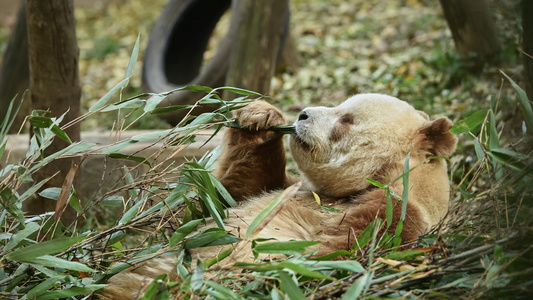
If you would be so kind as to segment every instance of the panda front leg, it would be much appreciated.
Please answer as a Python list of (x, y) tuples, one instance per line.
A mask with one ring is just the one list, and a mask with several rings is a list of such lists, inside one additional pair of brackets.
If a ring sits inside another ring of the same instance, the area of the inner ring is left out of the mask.
[(285, 166), (286, 162), (285, 151), (282, 138), (283, 134), (266, 129), (274, 126), (286, 124), (284, 117), (279, 110), (265, 101), (260, 100), (249, 103), (245, 107), (235, 111), (234, 116), (242, 129), (236, 128), (229, 128), (225, 134), (223, 144), (223, 153), (219, 160), (215, 174), (236, 201), (240, 201), (263, 192), (283, 188), (286, 184)]

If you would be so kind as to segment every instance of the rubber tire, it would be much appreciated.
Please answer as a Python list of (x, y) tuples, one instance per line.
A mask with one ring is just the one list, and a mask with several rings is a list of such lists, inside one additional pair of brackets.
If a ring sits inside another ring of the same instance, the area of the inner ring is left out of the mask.
[[(232, 0), (169, 0), (158, 18), (150, 35), (147, 47), (144, 54), (142, 76), (144, 92), (163, 93), (187, 85), (200, 85), (216, 88), (224, 85), (227, 71), (229, 67), (230, 53), (235, 42), (237, 32), (241, 17), (240, 13), (232, 13), (228, 30), (218, 46), (214, 56), (205, 67), (201, 70), (203, 55), (210, 37), (216, 25), (222, 16), (232, 5)], [(193, 104), (205, 94), (197, 92), (181, 91), (168, 96), (160, 106)], [(177, 125), (188, 111), (180, 110), (159, 116), (172, 125)], [(288, 30), (290, 16), (288, 13), (279, 50), (281, 52)], [(214, 110), (213, 106), (197, 107), (193, 113), (197, 115), (203, 112)]]

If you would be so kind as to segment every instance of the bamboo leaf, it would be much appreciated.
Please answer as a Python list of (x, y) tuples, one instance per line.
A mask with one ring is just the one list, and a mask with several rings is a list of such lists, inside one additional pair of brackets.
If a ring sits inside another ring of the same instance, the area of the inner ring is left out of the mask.
[(209, 244), (222, 237), (228, 235), (225, 231), (219, 228), (214, 228), (201, 232), (186, 240), (184, 244), (184, 249), (191, 249), (205, 246)]
[(255, 218), (247, 229), (246, 234), (248, 237), (253, 236), (260, 232), (275, 216), (282, 208), (285, 202), (288, 200), (298, 191), (302, 184), (302, 181), (294, 184), (286, 189), (275, 199)]
[(334, 280), (334, 278), (323, 274), (317, 271), (312, 270), (301, 264), (297, 264), (286, 261), (282, 262), (278, 263), (280, 264), (276, 264), (278, 268), (285, 269), (289, 269), (301, 275), (308, 276), (306, 277), (321, 279)]
[(295, 300), (305, 300), (306, 298), (303, 293), (293, 280), (292, 276), (291, 276), (285, 271), (281, 271), (279, 272), (280, 280), (280, 288), (288, 297), (288, 299)]
[(487, 115), (488, 110), (484, 109), (485, 110), (480, 110), (475, 112), (465, 119), (455, 122), (449, 132), (453, 134), (457, 134), (469, 131), (473, 131), (476, 127), (483, 123)]
[(167, 129), (169, 130), (164, 130), (155, 132), (151, 132), (133, 136), (130, 140), (138, 142), (145, 141), (157, 140), (167, 136), (174, 130), (170, 129)]
[(50, 254), (57, 253), (63, 251), (67, 249), (73, 245), (85, 239), (85, 236), (80, 236), (78, 237), (71, 237), (59, 238), (30, 245), (23, 248), (18, 249), (10, 253), (5, 256), (7, 259), (15, 261), (24, 262), (37, 257)]
[(306, 251), (308, 247), (321, 243), (317, 241), (283, 241), (281, 242), (272, 242), (260, 243), (256, 245), (252, 250), (256, 253), (281, 254), (294, 254), (301, 253)]
[(169, 241), (169, 247), (173, 247), (177, 245), (180, 242), (189, 234), (194, 231), (203, 220), (199, 219), (195, 220), (193, 220), (186, 223), (181, 226), (176, 230), (172, 236)]
[(218, 293), (214, 294), (211, 294), (209, 289), (203, 292), (205, 293), (215, 297), (217, 299), (233, 299), (237, 300), (240, 299), (244, 299), (243, 297), (237, 294), (227, 287), (218, 283), (211, 281), (205, 281), (204, 283)]
[(357, 273), (362, 272), (365, 270), (363, 266), (358, 262), (353, 260), (347, 260), (343, 261), (321, 261), (313, 266), (319, 268), (324, 267), (333, 269), (337, 269), (344, 270)]
[(6, 252), (10, 250), (17, 245), (23, 240), (29, 236), (37, 231), (40, 227), (37, 223), (33, 222), (29, 222), (31, 223), (26, 224), (24, 229), (11, 236), (11, 239), (7, 245), (4, 250), (4, 252)]
[(134, 45), (134, 46), (125, 74), (124, 79), (128, 79), (132, 76), (135, 65), (138, 58), (139, 50), (140, 38), (140, 34), (138, 34), (138, 36)]
[(92, 269), (83, 264), (78, 262), (70, 261), (49, 255), (42, 255), (40, 256), (29, 259), (25, 259), (22, 261), (32, 264), (36, 264), (49, 267), (63, 268), (65, 269), (78, 271), (89, 272), (96, 272)]
[(216, 88), (212, 91), (225, 90), (223, 91), (228, 91), (241, 95), (249, 96), (253, 96), (262, 97), (262, 94), (252, 91), (244, 89), (232, 87), (228, 87), (227, 86), (223, 87)]
[(409, 165), (411, 152), (409, 152), (405, 160), (403, 174), (402, 173), (403, 180), (402, 203), (402, 207), (400, 220), (405, 220), (408, 201), (409, 187), (409, 173), (410, 175)]
[(52, 299), (67, 298), (76, 296), (90, 293), (103, 288), (108, 285), (104, 284), (93, 284), (91, 285), (87, 285), (83, 287), (72, 287), (67, 289), (52, 291), (50, 291), (45, 294), (38, 297), (37, 300), (45, 300)]
[(103, 112), (108, 112), (117, 110), (122, 109), (134, 109), (142, 107), (146, 104), (144, 100), (137, 99), (133, 99), (131, 100), (123, 101), (119, 103), (115, 104), (112, 104), (101, 110)]
[(129, 81), (129, 77), (121, 81), (110, 90), (100, 99), (89, 109), (89, 112), (93, 112), (98, 110), (105, 106), (112, 96), (127, 85)]
[(204, 263), (204, 267), (207, 268), (208, 268), (217, 263), (221, 261), (225, 258), (229, 256), (232, 252), (233, 251), (230, 247), (230, 249), (226, 249), (221, 251), (217, 256), (207, 260)]
[(158, 94), (154, 94), (147, 100), (144, 109), (145, 112), (152, 112), (160, 103), (162, 101), (166, 98), (166, 96)]
[(366, 289), (370, 282), (371, 277), (369, 273), (364, 273), (361, 277), (354, 281), (354, 282), (348, 289), (342, 297), (341, 300), (345, 300), (360, 299), (360, 297), (365, 289)]
[(136, 214), (137, 214), (140, 207), (144, 202), (144, 199), (141, 199), (127, 211), (126, 212), (119, 221), (119, 224), (126, 224), (131, 221)]
[(116, 153), (118, 151), (123, 149), (130, 145), (137, 143), (137, 141), (131, 140), (126, 140), (124, 141), (119, 143), (111, 146), (107, 148), (102, 150), (102, 154), (104, 154), (108, 155), (112, 153)]
[(27, 299), (35, 299), (36, 297), (41, 295), (54, 285), (60, 280), (66, 277), (68, 275), (61, 275), (59, 276), (54, 276), (45, 280), (30, 290), (27, 294)]
[(532, 129), (533, 131), (533, 110), (530, 102), (525, 91), (518, 86), (509, 76), (502, 71), (500, 70), (501, 73), (508, 79), (518, 95), (519, 105), (524, 115), (524, 117), (525, 121), (531, 132)]
[(151, 165), (146, 158), (138, 156), (122, 154), (120, 153), (110, 153), (106, 155), (108, 156), (108, 157), (116, 159), (123, 159), (137, 162), (145, 164), (151, 167)]

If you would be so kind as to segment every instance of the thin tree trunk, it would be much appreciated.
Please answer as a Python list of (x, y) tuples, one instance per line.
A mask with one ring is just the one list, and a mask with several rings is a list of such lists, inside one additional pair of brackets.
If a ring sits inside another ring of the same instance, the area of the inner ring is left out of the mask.
[[(29, 52), (31, 109), (49, 110), (51, 112), (48, 116), (58, 117), (68, 110), (62, 125), (67, 123), (79, 116), (80, 110), (80, 100), (81, 90), (79, 81), (78, 62), (79, 54), (76, 37), (73, 0), (27, 0), (28, 38)], [(68, 159), (56, 160), (39, 170), (33, 177), (36, 182), (51, 177), (58, 172), (44, 187), (60, 187), (71, 166), (72, 160)], [(47, 211), (54, 211), (56, 202), (41, 198), (36, 198), (26, 207), (30, 213), (41, 213)], [(45, 157), (66, 147), (67, 143), (56, 137), (53, 143), (45, 150)], [(78, 122), (65, 130), (73, 142), (80, 140), (80, 128)], [(73, 216), (65, 216), (69, 219)]]
[[(243, 14), (237, 37), (230, 59), (230, 65), (226, 80), (226, 85), (243, 88), (256, 91), (265, 94), (269, 92), (271, 79), (274, 73), (279, 53), (279, 46), (284, 33), (284, 23), (286, 19), (288, 11), (288, 0), (278, 0), (274, 1), (262, 0), (236, 0), (237, 2), (233, 12)], [(236, 96), (231, 93), (226, 93), (224, 98), (228, 100)]]
[[(6, 50), (3, 57), (3, 62), (0, 71), (0, 124), (6, 114), (9, 104), (15, 96), (18, 96), (15, 103), (22, 101), (22, 95), (28, 89), (29, 83), (28, 46), (26, 19), (26, 0), (20, 1), (20, 3), (15, 25), (11, 33)], [(21, 109), (10, 129), (10, 134), (18, 131), (25, 118), (29, 113), (30, 102), (27, 97), (22, 105)]]
[(479, 66), (492, 59), (493, 55), (500, 51), (501, 47), (497, 34), (496, 29), (487, 4), (485, 0), (440, 0), (441, 6), (442, 7), (456, 46), (458, 51), (466, 59), (472, 59), (473, 66)]
[(523, 39), (523, 60), (525, 80), (525, 90), (530, 100), (533, 100), (533, 1), (529, 0), (522, 0), (522, 17)]

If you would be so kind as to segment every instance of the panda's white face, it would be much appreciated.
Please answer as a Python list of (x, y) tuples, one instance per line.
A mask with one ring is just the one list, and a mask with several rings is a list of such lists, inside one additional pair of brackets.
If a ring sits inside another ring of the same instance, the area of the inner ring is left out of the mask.
[(309, 180), (317, 190), (327, 195), (339, 197), (352, 195), (367, 188), (369, 184), (365, 179), (372, 178), (378, 172), (383, 172), (387, 166), (404, 160), (411, 147), (411, 142), (419, 128), (428, 121), (427, 115), (416, 110), (405, 102), (393, 97), (379, 94), (359, 94), (348, 99), (343, 103), (334, 108), (320, 107), (308, 108), (304, 109), (295, 123), (296, 133), (291, 136), (290, 141), (291, 151), (299, 168)]

